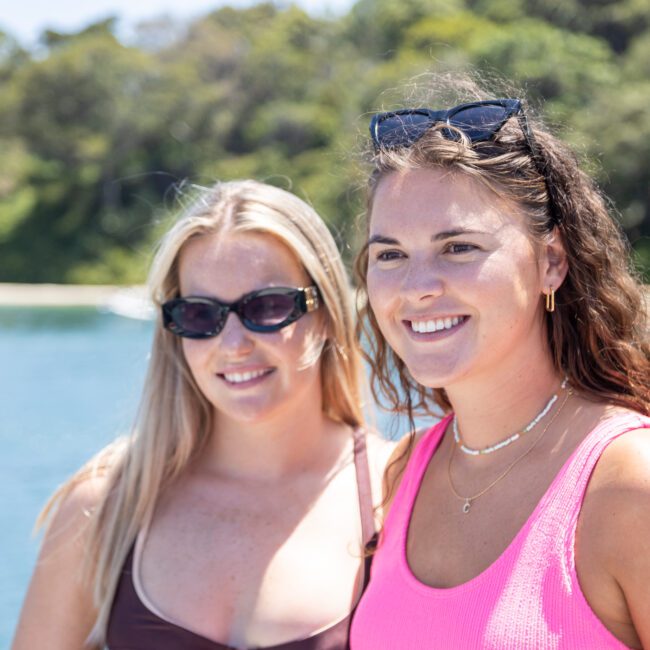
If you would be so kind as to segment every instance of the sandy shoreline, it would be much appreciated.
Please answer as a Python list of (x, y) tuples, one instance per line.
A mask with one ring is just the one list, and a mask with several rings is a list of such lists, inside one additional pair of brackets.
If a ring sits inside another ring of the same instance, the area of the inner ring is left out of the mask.
[(128, 295), (146, 302), (146, 286), (134, 286), (130, 287), (111, 285), (81, 285), (37, 284), (0, 283), (0, 306), (27, 306), (31, 307), (44, 306), (88, 306), (103, 307), (111, 303), (117, 297)]
[[(152, 307), (148, 297), (147, 287), (143, 285), (124, 286), (120, 285), (74, 285), (52, 284), (0, 283), (0, 306), (17, 307), (68, 307), (82, 306), (106, 308), (117, 313), (140, 318), (150, 318), (152, 314)], [(650, 313), (650, 285), (646, 285), (646, 309)]]

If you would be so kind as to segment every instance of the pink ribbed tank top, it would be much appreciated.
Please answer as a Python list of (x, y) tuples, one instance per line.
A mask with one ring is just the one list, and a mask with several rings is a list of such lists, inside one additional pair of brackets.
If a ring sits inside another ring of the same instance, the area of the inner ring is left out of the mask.
[(426, 433), (414, 450), (384, 525), (381, 540), (373, 561), (370, 583), (358, 607), (351, 629), (351, 650), (610, 650), (628, 648), (610, 633), (592, 611), (579, 586), (574, 559), (574, 546), (576, 525), (588, 480), (603, 450), (616, 437), (633, 429), (650, 428), (650, 418), (627, 413), (601, 422), (577, 447), (553, 481), (523, 527), (496, 561), (472, 580), (452, 588), (440, 589), (423, 584), (411, 572), (406, 560), (406, 537), (413, 506), (423, 475), (442, 437), (450, 418), (446, 418)]

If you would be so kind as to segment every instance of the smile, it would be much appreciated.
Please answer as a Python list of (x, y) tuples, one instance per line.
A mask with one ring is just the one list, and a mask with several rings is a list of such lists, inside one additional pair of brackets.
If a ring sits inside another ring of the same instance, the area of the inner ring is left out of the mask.
[(267, 375), (274, 370), (270, 368), (252, 371), (238, 372), (229, 372), (220, 374), (228, 383), (235, 384), (241, 384), (250, 382), (263, 376)]
[(410, 325), (412, 331), (419, 333), (431, 333), (451, 329), (466, 321), (468, 317), (466, 316), (455, 316), (428, 320), (415, 320), (407, 321)]

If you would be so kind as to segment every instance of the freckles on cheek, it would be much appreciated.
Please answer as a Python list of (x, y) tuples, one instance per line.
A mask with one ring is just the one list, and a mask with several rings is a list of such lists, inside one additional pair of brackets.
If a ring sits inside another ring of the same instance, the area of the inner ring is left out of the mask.
[(531, 302), (536, 302), (537, 298), (537, 280), (531, 272), (528, 276), (516, 276), (512, 284), (512, 299), (521, 309), (525, 309)]
[(320, 358), (326, 337), (321, 325), (310, 322), (304, 318), (269, 336), (276, 336), (275, 340), (269, 340), (270, 346), (278, 355), (273, 362), (287, 367), (293, 372), (301, 373), (317, 364)]

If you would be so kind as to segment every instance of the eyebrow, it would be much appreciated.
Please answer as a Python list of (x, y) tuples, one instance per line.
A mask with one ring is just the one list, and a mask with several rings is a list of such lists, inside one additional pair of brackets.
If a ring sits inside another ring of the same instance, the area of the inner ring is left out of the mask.
[[(457, 229), (453, 230), (443, 231), (431, 236), (431, 241), (439, 241), (459, 236), (471, 234), (488, 234), (483, 231), (468, 229)], [(377, 234), (368, 239), (366, 246), (369, 246), (373, 244), (396, 245), (400, 243), (397, 239)]]
[(468, 229), (456, 229), (454, 230), (443, 231), (432, 236), (430, 241), (438, 241), (458, 236), (466, 235), (471, 234), (488, 234), (483, 231)]
[(380, 235), (374, 235), (370, 237), (366, 244), (366, 247), (377, 243), (381, 244), (392, 245), (399, 244), (398, 240), (393, 238), (387, 237)]

